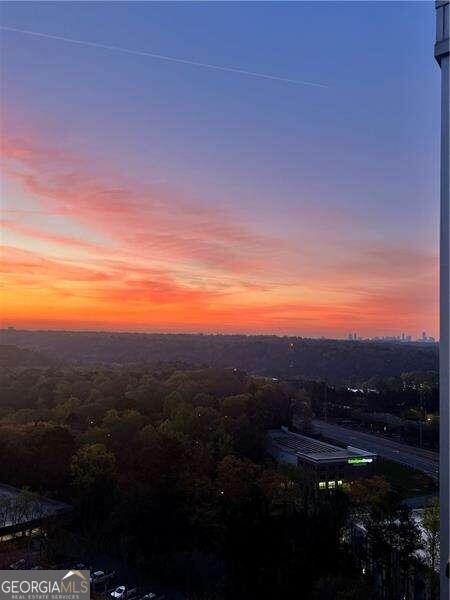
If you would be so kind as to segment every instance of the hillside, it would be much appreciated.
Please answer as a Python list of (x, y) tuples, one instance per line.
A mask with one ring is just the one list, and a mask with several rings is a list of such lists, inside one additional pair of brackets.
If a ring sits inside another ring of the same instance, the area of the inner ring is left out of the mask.
[(438, 370), (438, 344), (405, 344), (308, 339), (291, 337), (263, 336), (183, 334), (154, 334), (58, 331), (30, 331), (9, 329), (1, 331), (1, 340), (5, 343), (41, 353), (53, 359), (84, 364), (104, 363), (109, 364), (126, 364), (139, 362), (180, 361), (217, 367), (238, 368), (253, 373), (275, 377), (293, 377), (298, 376), (327, 379), (332, 382), (365, 379), (375, 376), (394, 376), (405, 372)]

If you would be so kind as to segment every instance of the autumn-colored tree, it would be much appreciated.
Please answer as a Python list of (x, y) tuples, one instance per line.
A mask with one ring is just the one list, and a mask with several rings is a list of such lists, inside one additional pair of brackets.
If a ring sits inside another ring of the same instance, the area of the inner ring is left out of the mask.
[(380, 476), (375, 476), (370, 478), (355, 480), (346, 485), (346, 492), (349, 496), (354, 510), (360, 514), (366, 514), (370, 512), (384, 512), (389, 505), (390, 486), (386, 479)]
[(100, 527), (107, 517), (112, 507), (117, 479), (117, 468), (115, 455), (102, 444), (91, 444), (81, 447), (73, 457), (70, 466), (70, 472), (75, 493), (75, 497), (80, 515), (82, 529), (88, 528), (92, 530)]
[(116, 460), (114, 454), (106, 449), (105, 445), (99, 444), (92, 444), (81, 447), (73, 458), (70, 467), (74, 485), (84, 493), (88, 493), (92, 490), (109, 482), (114, 481), (116, 477)]

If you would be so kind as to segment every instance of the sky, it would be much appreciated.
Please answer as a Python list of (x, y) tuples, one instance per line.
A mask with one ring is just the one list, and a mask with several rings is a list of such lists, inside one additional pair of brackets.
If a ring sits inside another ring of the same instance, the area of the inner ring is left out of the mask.
[(1, 3), (1, 257), (3, 326), (39, 329), (249, 333), (331, 337), (399, 335), (438, 335), (438, 270), (439, 70), (433, 59), (434, 3), (430, 2), (5, 2)]

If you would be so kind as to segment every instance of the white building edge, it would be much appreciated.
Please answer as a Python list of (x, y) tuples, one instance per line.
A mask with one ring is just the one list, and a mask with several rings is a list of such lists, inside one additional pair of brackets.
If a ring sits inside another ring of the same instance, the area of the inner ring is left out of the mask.
[(449, 144), (450, 138), (450, 101), (449, 52), (450, 10), (449, 0), (437, 0), (436, 5), (436, 40), (434, 54), (441, 69), (441, 150), (440, 203), (441, 207), (440, 228), (440, 509), (441, 513), (440, 550), (440, 592), (441, 600), (450, 600), (450, 542), (450, 495), (449, 491), (450, 481), (450, 384), (449, 380), (450, 362), (450, 320), (449, 316), (450, 308), (450, 213), (449, 200), (450, 182), (449, 178), (450, 166)]

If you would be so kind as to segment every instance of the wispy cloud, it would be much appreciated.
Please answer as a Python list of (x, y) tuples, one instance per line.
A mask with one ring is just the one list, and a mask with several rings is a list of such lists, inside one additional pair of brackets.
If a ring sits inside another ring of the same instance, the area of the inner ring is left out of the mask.
[[(165, 259), (189, 261), (198, 267), (220, 272), (248, 273), (253, 270), (270, 272), (279, 252), (285, 252), (285, 243), (281, 240), (257, 233), (222, 210), (195, 203), (168, 185), (137, 185), (130, 187), (121, 182), (118, 173), (99, 175), (93, 172), (79, 159), (29, 141), (16, 138), (6, 139), (3, 149), (3, 157), (7, 162), (7, 169), (10, 176), (21, 181), (26, 190), (39, 200), (43, 209), (50, 215), (65, 217), (80, 223), (90, 231), (108, 237), (111, 242), (111, 252), (116, 246), (123, 252), (139, 252), (141, 256), (153, 259)], [(67, 245), (76, 245), (76, 240), (57, 234), (40, 232), (28, 226), (7, 220), (6, 225), (21, 233)], [(81, 240), (80, 245), (87, 246)]]
[(28, 237), (33, 239), (65, 246), (88, 250), (97, 252), (99, 249), (99, 245), (81, 240), (77, 238), (59, 234), (57, 233), (45, 231), (36, 227), (32, 227), (23, 223), (9, 219), (0, 219), (0, 227), (4, 228), (20, 236)]
[[(5, 138), (2, 145), (6, 176), (19, 183), (34, 207), (3, 219), (2, 225), (10, 240), (2, 252), (6, 323), (41, 326), (131, 328), (178, 330), (286, 332), (319, 335), (340, 335), (349, 329), (368, 334), (436, 327), (437, 280), (436, 257), (398, 243), (355, 240), (344, 235), (340, 223), (320, 211), (316, 215), (305, 212), (304, 225), (309, 234), (290, 241), (264, 233), (240, 215), (203, 202), (195, 201), (171, 186), (126, 182), (116, 169), (92, 167), (87, 159), (67, 152), (36, 136), (15, 134)], [(335, 224), (333, 235), (328, 220)]]

